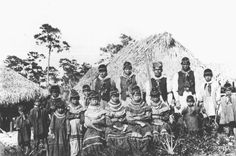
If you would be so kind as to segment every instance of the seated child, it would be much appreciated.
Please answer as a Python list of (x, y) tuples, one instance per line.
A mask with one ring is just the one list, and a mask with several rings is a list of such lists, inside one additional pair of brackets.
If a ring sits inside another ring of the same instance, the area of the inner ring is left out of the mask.
[(157, 90), (153, 89), (150, 94), (151, 98), (150, 104), (152, 111), (152, 118), (153, 132), (154, 136), (156, 134), (163, 134), (168, 132), (166, 131), (170, 132), (170, 128), (168, 124), (170, 115), (170, 109), (168, 105), (160, 99), (160, 92)]
[(195, 133), (199, 132), (199, 114), (200, 110), (199, 107), (196, 106), (194, 98), (192, 95), (188, 95), (186, 100), (188, 105), (185, 109), (183, 109), (182, 113), (184, 122), (187, 129), (189, 133), (197, 134)]
[(128, 130), (132, 131), (131, 135), (130, 140), (131, 149), (134, 155), (143, 155), (148, 149), (150, 143), (151, 129), (150, 121), (151, 117), (151, 108), (142, 100), (141, 95), (141, 91), (139, 87), (135, 85), (132, 89), (131, 93), (132, 97), (126, 109), (126, 118), (129, 125)]
[(104, 128), (105, 126), (105, 122), (106, 112), (100, 104), (99, 96), (98, 92), (92, 90), (89, 95), (90, 103), (88, 106), (86, 111), (85, 112), (85, 127), (87, 127), (87, 129), (85, 133), (83, 143), (83, 147), (82, 151), (84, 156), (88, 156), (86, 155), (93, 156), (102, 155), (105, 145), (105, 132)]
[(126, 123), (126, 113), (125, 108), (121, 103), (119, 99), (119, 93), (117, 89), (115, 89), (110, 92), (110, 96), (111, 98), (106, 108), (107, 112), (106, 125), (107, 125), (106, 132), (106, 139), (108, 148), (111, 149), (111, 155), (117, 155), (117, 153), (121, 153), (118, 155), (128, 155), (126, 154), (129, 150), (129, 147), (127, 135), (127, 129), (128, 125)]
[(233, 135), (233, 127), (236, 120), (235, 116), (236, 114), (236, 101), (235, 97), (232, 96), (232, 91), (231, 85), (230, 83), (226, 83), (224, 86), (226, 90), (226, 94), (225, 96), (221, 98), (220, 105), (219, 116), (220, 114), (220, 120), (219, 125), (220, 123), (220, 128), (227, 127), (229, 128), (229, 134), (227, 135)]

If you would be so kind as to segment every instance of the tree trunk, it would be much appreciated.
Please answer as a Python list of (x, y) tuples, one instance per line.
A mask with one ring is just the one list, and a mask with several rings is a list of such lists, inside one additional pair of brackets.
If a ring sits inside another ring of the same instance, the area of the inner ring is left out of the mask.
[(50, 62), (51, 52), (51, 48), (49, 48), (48, 57), (48, 64), (47, 77), (47, 89), (49, 86), (49, 74)]

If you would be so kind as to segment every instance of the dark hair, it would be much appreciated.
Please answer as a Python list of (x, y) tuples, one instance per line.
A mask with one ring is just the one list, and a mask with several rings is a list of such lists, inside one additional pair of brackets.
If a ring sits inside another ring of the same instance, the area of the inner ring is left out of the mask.
[(186, 101), (189, 102), (195, 102), (194, 97), (192, 95), (188, 95)]
[(90, 91), (91, 89), (89, 85), (86, 84), (82, 86), (82, 91)]
[(211, 76), (212, 78), (213, 74), (212, 70), (208, 68), (209, 69), (205, 69), (204, 72), (204, 77), (207, 76)]
[(140, 94), (141, 96), (141, 91), (139, 86), (135, 85), (134, 85), (131, 90), (131, 94), (133, 95), (136, 94)]

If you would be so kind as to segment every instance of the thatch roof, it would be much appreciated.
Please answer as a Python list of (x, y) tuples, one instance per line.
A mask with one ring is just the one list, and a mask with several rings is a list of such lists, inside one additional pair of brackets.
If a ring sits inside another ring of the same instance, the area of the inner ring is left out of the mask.
[[(141, 85), (143, 88), (143, 83), (147, 81), (147, 68), (146, 63), (148, 59), (149, 64), (149, 68), (152, 74), (152, 62), (159, 61), (163, 61), (163, 74), (167, 76), (167, 78), (172, 79), (175, 73), (177, 73), (181, 68), (181, 60), (184, 56), (189, 57), (191, 63), (191, 67), (193, 71), (194, 69), (196, 79), (196, 83), (200, 83), (203, 79), (203, 71), (206, 66), (193, 56), (191, 52), (184, 47), (178, 42), (174, 39), (173, 39), (171, 34), (166, 32), (161, 34), (151, 36), (145, 39), (131, 43), (125, 47), (116, 55), (112, 59), (108, 65), (108, 73), (115, 81), (119, 78), (122, 73), (122, 69), (124, 61), (129, 61), (133, 64), (134, 72), (139, 78)], [(79, 82), (75, 89), (80, 91), (83, 84), (90, 84), (96, 78), (97, 74), (97, 68), (91, 68), (86, 74)]]
[(40, 96), (48, 94), (46, 93), (48, 92), (44, 90), (39, 87), (39, 85), (32, 82), (16, 72), (8, 68), (1, 66), (0, 67), (0, 105), (4, 104), (8, 105), (9, 104), (13, 104), (18, 103), (22, 101), (28, 101), (34, 98), (39, 95)]

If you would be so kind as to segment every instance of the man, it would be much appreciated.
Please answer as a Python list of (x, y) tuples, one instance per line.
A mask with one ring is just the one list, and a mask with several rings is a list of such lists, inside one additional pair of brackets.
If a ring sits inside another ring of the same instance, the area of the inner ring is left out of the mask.
[(166, 77), (162, 75), (163, 69), (163, 63), (159, 61), (160, 62), (154, 62), (153, 65), (153, 70), (154, 76), (152, 76), (151, 81), (151, 87), (149, 82), (146, 83), (146, 100), (149, 105), (150, 103), (150, 91), (154, 89), (159, 91), (160, 93), (160, 98), (165, 102), (171, 102), (167, 99), (170, 99), (171, 93), (170, 95), (168, 91), (169, 85), (167, 88), (167, 79)]
[(99, 95), (101, 99), (101, 104), (104, 109), (106, 104), (110, 99), (110, 91), (114, 88), (116, 88), (115, 82), (109, 77), (107, 73), (107, 69), (106, 65), (102, 64), (98, 67), (99, 75), (94, 81), (92, 85), (92, 90), (94, 90), (99, 93)]
[(195, 78), (194, 73), (191, 69), (190, 67), (190, 63), (189, 58), (185, 57), (183, 57), (181, 63), (182, 67), (181, 71), (179, 71), (175, 76), (174, 74), (173, 83), (173, 91), (174, 97), (176, 101), (176, 107), (181, 109), (180, 98), (183, 98), (184, 89), (184, 85), (188, 82), (190, 86), (189, 87), (190, 92), (194, 95), (195, 95)]

